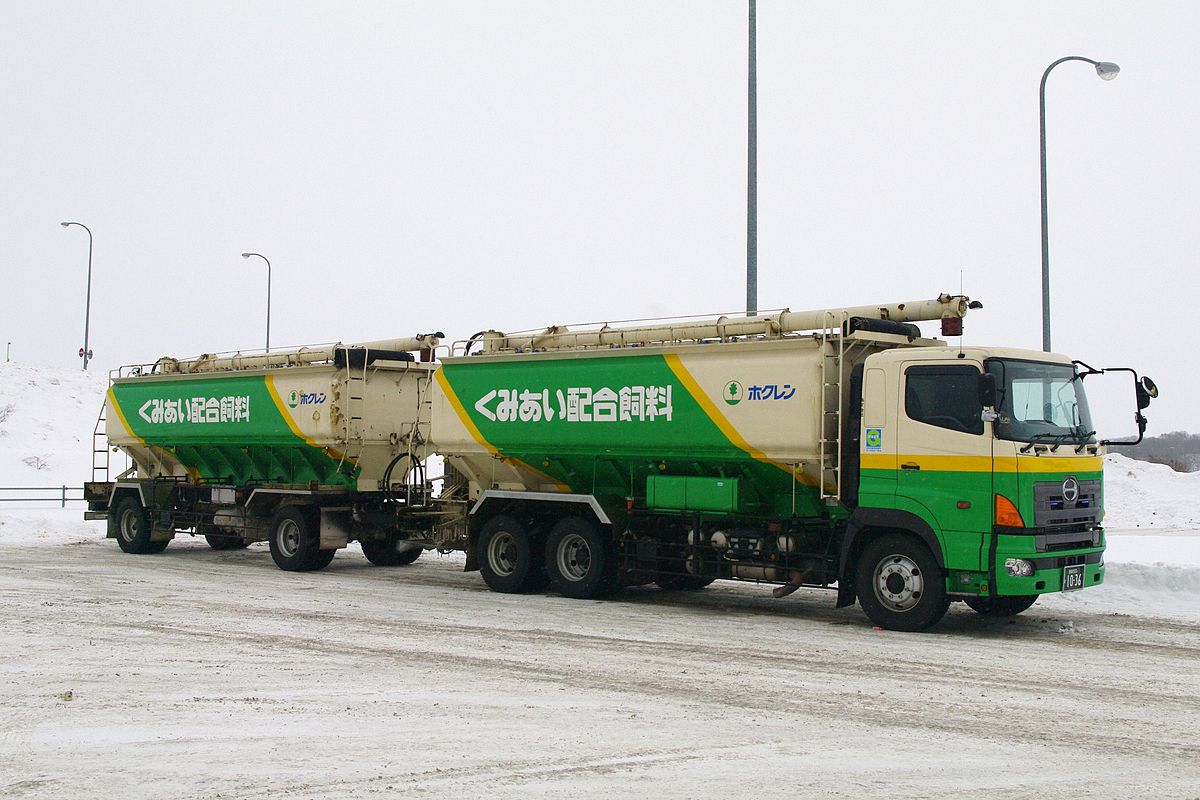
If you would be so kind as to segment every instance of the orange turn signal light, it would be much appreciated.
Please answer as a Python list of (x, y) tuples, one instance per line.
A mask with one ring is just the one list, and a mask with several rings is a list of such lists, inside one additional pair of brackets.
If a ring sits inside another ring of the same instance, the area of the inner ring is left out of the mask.
[(1021, 515), (1013, 503), (1006, 497), (997, 493), (995, 496), (995, 505), (994, 520), (996, 525), (1010, 527), (1023, 528), (1024, 524)]

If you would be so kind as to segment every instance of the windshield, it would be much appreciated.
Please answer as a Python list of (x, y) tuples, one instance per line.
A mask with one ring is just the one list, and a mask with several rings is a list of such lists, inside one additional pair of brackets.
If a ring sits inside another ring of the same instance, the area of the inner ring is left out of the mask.
[(996, 409), (995, 434), (1002, 439), (1034, 443), (1045, 443), (1054, 446), (1068, 442), (1078, 444), (1095, 442), (1094, 431), (1081, 376), (1077, 375), (1072, 365), (1055, 364), (1005, 359), (989, 359), (986, 363), (987, 371), (995, 376), (996, 390)]

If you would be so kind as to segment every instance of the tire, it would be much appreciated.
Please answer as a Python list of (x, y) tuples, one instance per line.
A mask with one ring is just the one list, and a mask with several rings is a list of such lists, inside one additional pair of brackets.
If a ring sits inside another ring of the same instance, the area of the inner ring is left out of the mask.
[(860, 556), (856, 571), (856, 589), (860, 605), (872, 623), (884, 629), (913, 632), (925, 630), (940, 621), (950, 606), (944, 578), (932, 554), (923, 542), (911, 535), (894, 533), (881, 536), (868, 543)]
[(582, 599), (598, 597), (611, 591), (615, 585), (616, 559), (612, 548), (591, 523), (579, 517), (570, 517), (559, 521), (552, 529), (545, 545), (545, 570), (551, 582), (563, 596)]
[(117, 504), (114, 511), (115, 531), (118, 545), (122, 551), (132, 554), (151, 554), (160, 553), (167, 548), (169, 540), (151, 541), (152, 529), (149, 515), (138, 497), (128, 493)]
[(545, 577), (539, 553), (534, 546), (534, 537), (515, 519), (508, 515), (498, 515), (486, 521), (480, 531), (476, 545), (481, 573), (485, 582), (493, 591), (503, 593), (524, 593), (545, 587)]
[(699, 575), (680, 575), (671, 574), (657, 576), (654, 581), (657, 586), (666, 591), (693, 591), (705, 588), (716, 580), (716, 578)]
[(375, 566), (402, 566), (411, 564), (418, 559), (424, 550), (419, 546), (410, 544), (394, 535), (383, 539), (368, 539), (360, 540), (360, 544), (366, 558)]
[(1004, 617), (1017, 615), (1031, 607), (1038, 600), (1038, 595), (1028, 595), (1024, 596), (978, 597), (967, 598), (965, 602), (970, 608), (979, 613), (986, 616)]
[(270, 528), (269, 546), (274, 563), (282, 570), (299, 572), (318, 570), (328, 565), (336, 553), (336, 549), (324, 550), (319, 549), (319, 518), (317, 510), (288, 505), (281, 509), (273, 516)]
[(239, 550), (248, 547), (250, 543), (239, 537), (225, 534), (206, 534), (204, 538), (212, 550)]

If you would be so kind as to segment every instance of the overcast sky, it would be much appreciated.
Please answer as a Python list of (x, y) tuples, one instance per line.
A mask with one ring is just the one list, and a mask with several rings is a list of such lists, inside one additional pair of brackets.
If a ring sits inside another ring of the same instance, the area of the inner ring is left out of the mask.
[[(261, 251), (273, 264), (271, 347), (317, 342), (368, 340), (439, 330), (459, 339), (476, 331), (744, 309), (747, 3), (719, 2), (56, 3), (0, 1), (0, 344), (11, 341), (14, 360), (81, 366), (88, 235), (59, 221), (84, 221), (95, 234), (91, 324), (92, 368), (264, 344), (266, 266), (240, 252)], [(1151, 433), (1200, 428), (1195, 416), (1198, 275), (1200, 95), (1194, 64), (1200, 5), (1192, 2), (880, 3), (759, 1), (759, 307), (803, 309), (920, 299), (962, 289), (986, 305), (966, 320), (966, 343), (1040, 348), (1040, 254), (1037, 93), (1043, 69), (1064, 54), (1116, 61), (1123, 71), (1110, 83), (1078, 61), (1056, 67), (1047, 90), (1054, 349), (1096, 365), (1131, 365), (1157, 379), (1164, 396), (1150, 409)]]

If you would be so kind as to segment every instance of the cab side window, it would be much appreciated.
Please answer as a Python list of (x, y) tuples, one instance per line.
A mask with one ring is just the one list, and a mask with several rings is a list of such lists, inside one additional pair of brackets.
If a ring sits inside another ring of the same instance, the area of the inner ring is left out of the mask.
[(979, 395), (979, 371), (975, 367), (964, 365), (941, 365), (937, 366), (913, 366), (906, 370), (904, 406), (906, 415), (912, 420), (934, 426), (971, 434), (981, 434), (985, 431), (982, 416), (983, 407)]

